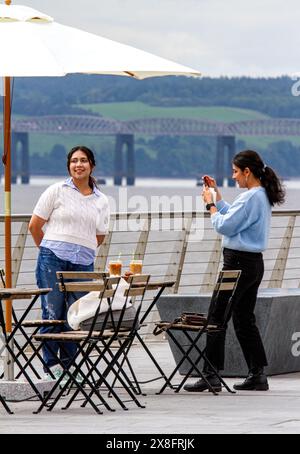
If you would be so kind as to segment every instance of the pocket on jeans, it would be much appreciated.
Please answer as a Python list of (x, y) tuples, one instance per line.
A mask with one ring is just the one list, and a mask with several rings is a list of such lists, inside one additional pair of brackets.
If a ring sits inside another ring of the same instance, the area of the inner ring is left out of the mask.
[(44, 257), (49, 257), (54, 255), (54, 253), (49, 249), (41, 246), (39, 252), (40, 255)]

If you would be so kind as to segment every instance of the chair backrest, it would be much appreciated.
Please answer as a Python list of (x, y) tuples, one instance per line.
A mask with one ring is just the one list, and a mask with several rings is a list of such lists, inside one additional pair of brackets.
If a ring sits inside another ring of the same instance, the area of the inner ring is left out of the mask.
[(142, 275), (136, 275), (130, 276), (127, 280), (129, 287), (125, 290), (124, 295), (126, 297), (134, 297), (139, 296), (144, 297), (144, 295), (147, 289), (148, 284), (150, 279), (150, 275), (140, 274)]
[(92, 271), (88, 272), (82, 271), (74, 272), (76, 271), (57, 271), (56, 274), (57, 278), (65, 280), (66, 279), (70, 279), (78, 281), (79, 280), (84, 280), (93, 279), (100, 280), (104, 278), (102, 277), (108, 277), (110, 273), (104, 272)]
[[(217, 306), (220, 306), (222, 314), (218, 321), (218, 325), (222, 327), (226, 324), (230, 315), (231, 310), (234, 296), (241, 273), (241, 270), (223, 270), (219, 272), (219, 273), (213, 292), (210, 304), (209, 309), (207, 320), (207, 324), (211, 322), (211, 320), (214, 316)], [(221, 306), (221, 301), (223, 302), (222, 307)]]
[[(126, 297), (126, 301), (129, 299), (134, 306), (136, 311), (135, 319), (132, 325), (133, 330), (139, 328), (139, 318), (147, 289), (150, 278), (150, 275), (143, 274), (137, 275), (130, 276), (127, 280), (129, 287), (125, 290), (124, 295)], [(140, 297), (138, 301), (136, 301), (136, 297)]]
[[(115, 292), (107, 301), (109, 306), (104, 319), (102, 318), (102, 329), (99, 333), (100, 337), (105, 329), (113, 331), (115, 337), (120, 333), (126, 331), (127, 334), (139, 328), (139, 316), (144, 298), (150, 278), (150, 275), (134, 275), (127, 278), (128, 287), (124, 291), (124, 298), (118, 310), (115, 310), (113, 300), (117, 291), (116, 282), (121, 279), (117, 277), (112, 277), (104, 279), (106, 289), (100, 296), (102, 299), (109, 295), (108, 292), (113, 291)], [(95, 314), (94, 320), (97, 320), (97, 314)], [(99, 304), (99, 313), (101, 308), (101, 303)], [(137, 297), (139, 301), (135, 301)], [(126, 313), (128, 316), (128, 320), (126, 315)], [(111, 289), (112, 286), (114, 290)]]
[[(121, 277), (117, 276), (112, 277), (104, 277), (103, 284), (103, 289), (99, 293), (98, 297), (99, 299), (99, 303), (94, 314), (91, 318), (89, 322), (88, 333), (88, 337), (95, 336), (94, 331), (96, 327), (98, 337), (102, 337), (105, 330), (111, 330), (115, 331), (117, 328), (117, 323), (113, 315), (113, 303), (115, 296), (117, 292)], [(103, 315), (100, 327), (96, 326), (101, 309), (104, 304), (106, 308), (102, 314)]]
[(104, 278), (108, 277), (110, 275), (106, 272), (75, 272), (57, 271), (56, 274), (58, 280), (59, 286), (59, 290), (65, 293), (69, 292), (73, 293), (77, 291), (81, 291), (80, 288), (73, 288), (71, 291), (68, 287), (68, 284), (76, 282), (78, 283), (77, 287), (79, 287), (81, 283), (93, 281), (94, 280), (98, 282), (103, 282)]
[[(90, 302), (93, 301), (94, 307), (99, 307), (99, 312), (98, 316), (93, 311), (93, 315), (85, 319), (80, 322), (80, 329), (88, 332), (93, 324), (94, 330), (100, 333), (105, 329), (109, 329), (117, 332), (121, 331), (126, 333), (139, 326), (139, 320), (138, 318), (150, 277), (147, 275), (138, 275), (127, 278), (127, 286), (122, 279), (116, 296), (115, 293), (116, 287), (120, 278), (116, 277), (108, 278), (104, 278), (102, 285), (103, 291), (99, 292), (97, 297), (95, 297), (96, 291), (89, 297), (82, 297), (82, 304), (84, 304), (84, 298)], [(66, 288), (70, 287), (66, 283)]]

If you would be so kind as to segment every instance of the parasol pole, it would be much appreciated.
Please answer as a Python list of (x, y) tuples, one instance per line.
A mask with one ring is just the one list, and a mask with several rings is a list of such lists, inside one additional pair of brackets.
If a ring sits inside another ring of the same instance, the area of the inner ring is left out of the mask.
[[(5, 271), (6, 287), (10, 288), (12, 287), (11, 242), (11, 82), (10, 77), (4, 77), (4, 158), (5, 170), (4, 181), (5, 203)], [(6, 329), (9, 334), (12, 330), (12, 301), (6, 301)], [(5, 5), (10, 5), (12, 0), (5, 0)]]
[[(4, 77), (4, 151), (4, 163), (5, 167), (4, 180), (5, 210), (5, 271), (6, 287), (11, 288), (12, 286), (11, 248), (11, 84), (10, 77)], [(7, 332), (12, 332), (12, 305), (11, 301), (6, 301), (6, 328)]]
[[(10, 288), (12, 287), (11, 244), (11, 77), (4, 77), (4, 114), (3, 118), (4, 144), (4, 153), (3, 160), (5, 167), (4, 177), (5, 213), (5, 273), (6, 287)], [(6, 310), (5, 313), (6, 331), (11, 334), (12, 330), (12, 301), (5, 301), (5, 306)], [(8, 352), (6, 352), (5, 378), (12, 381), (14, 378), (14, 370), (13, 363)], [(5, 5), (10, 5), (12, 0), (5, 0)]]

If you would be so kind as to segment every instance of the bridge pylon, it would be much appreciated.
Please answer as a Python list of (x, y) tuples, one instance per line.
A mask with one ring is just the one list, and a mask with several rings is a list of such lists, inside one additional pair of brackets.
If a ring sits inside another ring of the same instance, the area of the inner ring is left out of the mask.
[[(13, 132), (12, 135), (11, 150), (12, 148), (12, 174), (11, 179), (12, 183), (17, 183), (18, 176), (21, 176), (21, 184), (29, 184), (30, 177), (29, 168), (29, 133)], [(18, 147), (20, 143), (21, 149), (19, 153)]]
[(218, 136), (217, 139), (216, 160), (215, 163), (215, 171), (216, 181), (218, 186), (224, 186), (224, 178), (227, 178), (228, 186), (235, 186), (235, 183), (232, 179), (232, 160), (234, 156), (236, 151), (235, 136)]
[[(117, 134), (116, 139), (115, 149), (114, 164), (114, 184), (117, 186), (122, 186), (124, 176), (126, 178), (126, 182), (128, 186), (133, 186), (135, 183), (135, 161), (134, 138), (134, 134)], [(126, 145), (126, 152), (125, 159), (124, 161), (123, 148)]]

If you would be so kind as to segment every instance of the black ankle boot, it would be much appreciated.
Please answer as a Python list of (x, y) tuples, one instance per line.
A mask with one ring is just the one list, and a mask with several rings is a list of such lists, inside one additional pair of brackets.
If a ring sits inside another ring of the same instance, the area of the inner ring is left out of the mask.
[(263, 368), (256, 368), (250, 370), (248, 375), (244, 382), (240, 384), (236, 384), (232, 387), (236, 390), (243, 391), (265, 391), (269, 390), (269, 387), (267, 377), (264, 373), (264, 372)]
[[(211, 390), (205, 380), (201, 379), (199, 380), (193, 384), (188, 384), (184, 386), (184, 390), (188, 391), (189, 392), (202, 392), (208, 389), (211, 393)], [(221, 382), (220, 382), (219, 378), (214, 375), (207, 375), (206, 378), (207, 380), (210, 384), (215, 392), (221, 392), (222, 390)]]

